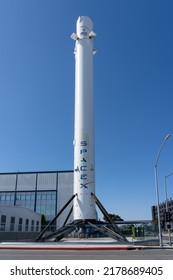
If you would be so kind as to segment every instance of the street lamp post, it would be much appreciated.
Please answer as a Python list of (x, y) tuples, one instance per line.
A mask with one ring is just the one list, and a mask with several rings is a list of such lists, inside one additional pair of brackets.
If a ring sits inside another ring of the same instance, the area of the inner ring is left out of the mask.
[[(166, 212), (170, 211), (168, 209), (168, 204), (167, 189), (166, 180), (169, 176), (173, 175), (173, 172), (168, 175), (164, 177), (164, 184), (165, 198)], [(171, 232), (169, 227), (168, 229), (169, 241), (170, 247), (172, 245), (171, 240)], [(169, 224), (170, 226), (170, 221)]]
[(160, 217), (159, 201), (159, 197), (158, 182), (157, 166), (160, 156), (161, 152), (165, 143), (170, 137), (172, 135), (168, 134), (167, 134), (162, 143), (159, 150), (155, 163), (154, 167), (155, 179), (156, 196), (157, 206), (158, 222), (159, 238), (160, 247), (163, 247), (162, 236), (161, 228)]

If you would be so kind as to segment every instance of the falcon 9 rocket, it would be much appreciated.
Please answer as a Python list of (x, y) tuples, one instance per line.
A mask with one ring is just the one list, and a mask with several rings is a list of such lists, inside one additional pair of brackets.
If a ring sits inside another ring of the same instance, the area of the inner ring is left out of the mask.
[(90, 18), (86, 16), (80, 16), (77, 21), (76, 30), (77, 28), (76, 34), (74, 33), (70, 36), (76, 41), (74, 50), (75, 58), (75, 110), (74, 133), (74, 194), (77, 194), (74, 200), (73, 209), (74, 221), (79, 220), (97, 220), (97, 215), (95, 207), (95, 203), (90, 193), (95, 193), (95, 159), (94, 136), (94, 108), (93, 85), (93, 54), (95, 54), (95, 50), (93, 48), (93, 39), (96, 35), (93, 31), (93, 24)]

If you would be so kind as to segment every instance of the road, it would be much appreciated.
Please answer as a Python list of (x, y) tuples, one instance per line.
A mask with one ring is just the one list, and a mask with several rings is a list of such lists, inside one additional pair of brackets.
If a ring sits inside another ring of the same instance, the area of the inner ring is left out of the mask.
[(145, 249), (143, 250), (111, 250), (106, 251), (106, 250), (101, 251), (95, 250), (89, 251), (79, 250), (81, 251), (70, 250), (66, 251), (56, 250), (55, 251), (51, 250), (26, 250), (28, 251), (22, 250), (0, 250), (0, 260), (71, 260), (127, 260), (173, 260), (173, 249)]

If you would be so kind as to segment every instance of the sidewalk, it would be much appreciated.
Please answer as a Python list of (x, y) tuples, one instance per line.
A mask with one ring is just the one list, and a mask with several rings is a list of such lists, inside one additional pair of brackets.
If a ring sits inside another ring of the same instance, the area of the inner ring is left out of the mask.
[(25, 243), (27, 242), (4, 242), (0, 243), (0, 250), (64, 250), (97, 250), (136, 250), (157, 249), (173, 249), (173, 246), (169, 246), (167, 245), (162, 247), (158, 246), (149, 246), (133, 244), (129, 242), (129, 243), (120, 244), (120, 243), (112, 241), (112, 239), (101, 239), (87, 240), (89, 239), (76, 240), (70, 239), (72, 240), (64, 240), (60, 242), (41, 242), (31, 242)]

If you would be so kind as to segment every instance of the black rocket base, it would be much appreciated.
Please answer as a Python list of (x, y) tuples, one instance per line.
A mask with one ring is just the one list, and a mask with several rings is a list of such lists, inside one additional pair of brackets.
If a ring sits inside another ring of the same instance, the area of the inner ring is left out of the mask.
[[(79, 220), (68, 223), (68, 220), (73, 210), (73, 205), (69, 212), (62, 227), (55, 230), (54, 232), (50, 233), (49, 228), (58, 218), (63, 212), (66, 208), (73, 200), (76, 195), (77, 194), (74, 194), (57, 214), (43, 230), (37, 237), (35, 241), (40, 242), (49, 241), (53, 241), (55, 242), (67, 237), (71, 234), (72, 234), (72, 232), (74, 237), (78, 235), (79, 232), (83, 233), (83, 237), (88, 237), (86, 238), (95, 237), (99, 235), (99, 234), (103, 236), (107, 236), (119, 242), (128, 242), (128, 241), (119, 228), (114, 222), (111, 217), (98, 199), (95, 194), (91, 193), (91, 195), (95, 202), (98, 207), (103, 214), (106, 220), (106, 222), (95, 220)], [(93, 229), (92, 231), (89, 229)]]

